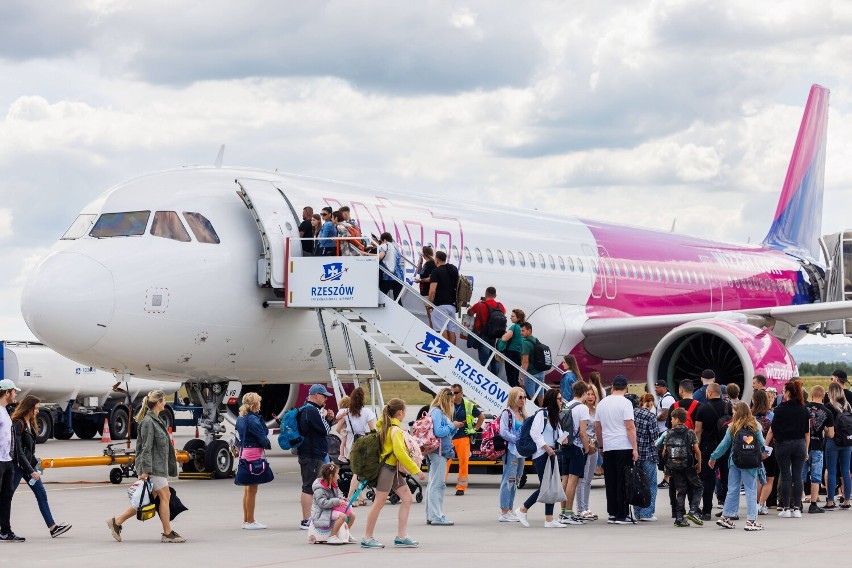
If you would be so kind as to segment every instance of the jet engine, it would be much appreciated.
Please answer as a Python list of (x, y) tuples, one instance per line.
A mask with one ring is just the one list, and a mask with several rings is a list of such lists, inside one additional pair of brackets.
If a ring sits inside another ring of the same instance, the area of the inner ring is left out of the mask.
[[(307, 390), (310, 385), (288, 384), (252, 384), (248, 385), (242, 385), (240, 394), (235, 403), (226, 405), (227, 409), (226, 419), (234, 426), (239, 415), (239, 408), (243, 395), (249, 392), (257, 392), (261, 397), (260, 415), (266, 422), (267, 427), (272, 428), (277, 427), (283, 414), (295, 406), (298, 400), (303, 400), (307, 395)], [(299, 397), (301, 389), (305, 391)]]

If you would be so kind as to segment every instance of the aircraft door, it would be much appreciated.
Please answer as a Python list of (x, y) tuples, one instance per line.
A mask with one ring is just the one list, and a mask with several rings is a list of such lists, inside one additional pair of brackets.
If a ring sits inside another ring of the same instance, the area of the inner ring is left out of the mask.
[[(235, 179), (239, 187), (237, 193), (252, 214), (258, 227), (263, 245), (263, 251), (258, 263), (258, 285), (281, 289), (285, 287), (284, 277), (285, 271), (285, 247), (287, 237), (298, 237), (298, 220), (284, 193), (271, 182), (263, 180), (247, 179)], [(290, 250), (291, 255), (301, 256), (301, 247), (297, 246)]]

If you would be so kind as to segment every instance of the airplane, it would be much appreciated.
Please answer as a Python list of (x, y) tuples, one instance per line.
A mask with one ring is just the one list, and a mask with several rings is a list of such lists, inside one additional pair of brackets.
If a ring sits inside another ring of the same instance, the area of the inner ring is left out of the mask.
[[(304, 396), (304, 390), (292, 386), (324, 381), (329, 365), (315, 312), (302, 309), (269, 310), (264, 307), (285, 297), (287, 258), (301, 257), (298, 228), (302, 206), (338, 208), (348, 204), (364, 235), (390, 233), (412, 263), (425, 243), (442, 250), (479, 291), (493, 284), (506, 308), (522, 307), (537, 337), (558, 357), (575, 354), (584, 374), (596, 369), (609, 381), (617, 372), (652, 385), (661, 378), (673, 387), (682, 378), (697, 378), (705, 367), (715, 369), (719, 382), (740, 384), (745, 401), (751, 396), (751, 376), (761, 373), (779, 387), (799, 373), (787, 348), (826, 321), (852, 317), (852, 301), (824, 301), (830, 275), (819, 261), (822, 201), (829, 90), (816, 84), (811, 89), (783, 188), (769, 232), (760, 245), (727, 244), (669, 232), (590, 221), (565, 215), (442, 199), (265, 170), (221, 166), (180, 168), (141, 176), (113, 187), (85, 207), (28, 278), (22, 297), (22, 313), (28, 326), (39, 340), (67, 357), (98, 368), (186, 383), (209, 407), (207, 434), (218, 434), (219, 405), (230, 380), (261, 393), (268, 413), (278, 416)], [(375, 363), (383, 380), (411, 379), (403, 369), (380, 356)], [(327, 346), (334, 357), (346, 358), (346, 346), (336, 335)], [(423, 303), (411, 293), (403, 304), (423, 318)], [(410, 264), (405, 279), (414, 281)]]

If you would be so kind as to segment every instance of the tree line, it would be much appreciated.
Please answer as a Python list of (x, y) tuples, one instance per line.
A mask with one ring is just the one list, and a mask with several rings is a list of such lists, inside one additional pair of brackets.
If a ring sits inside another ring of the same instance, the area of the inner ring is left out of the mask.
[(838, 369), (844, 370), (848, 374), (852, 375), (852, 365), (845, 362), (822, 362), (817, 363), (803, 362), (797, 364), (800, 376), (811, 376), (830, 377), (835, 370)]

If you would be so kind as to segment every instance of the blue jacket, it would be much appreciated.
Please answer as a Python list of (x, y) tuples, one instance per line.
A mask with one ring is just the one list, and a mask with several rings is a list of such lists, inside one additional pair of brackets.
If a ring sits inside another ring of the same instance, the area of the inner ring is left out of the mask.
[(577, 380), (577, 378), (573, 371), (568, 370), (564, 373), (560, 381), (560, 392), (564, 401), (569, 401), (574, 399), (574, 395), (572, 389), (573, 385)]
[(300, 434), (304, 437), (304, 441), (297, 449), (297, 454), (301, 457), (306, 457), (314, 459), (324, 460), (328, 453), (328, 446), (327, 437), (328, 431), (325, 418), (321, 415), (319, 406), (312, 402), (308, 401), (299, 414), (298, 423)]
[(335, 241), (330, 239), (337, 237), (337, 229), (333, 222), (329, 220), (323, 224), (319, 235), (320, 239), (318, 242), (319, 246), (323, 248), (335, 248)]
[(235, 427), (240, 439), (240, 444), (242, 448), (260, 448), (271, 449), (271, 444), (268, 435), (268, 430), (264, 422), (257, 413), (249, 412), (247, 415), (238, 417)]
[(458, 430), (444, 413), (439, 408), (435, 407), (430, 410), (430, 415), (433, 422), (433, 431), (435, 435), (440, 441), (441, 445), (440, 450), (440, 455), (447, 458), (453, 455), (454, 451), (454, 447), (452, 441), (452, 437)]

